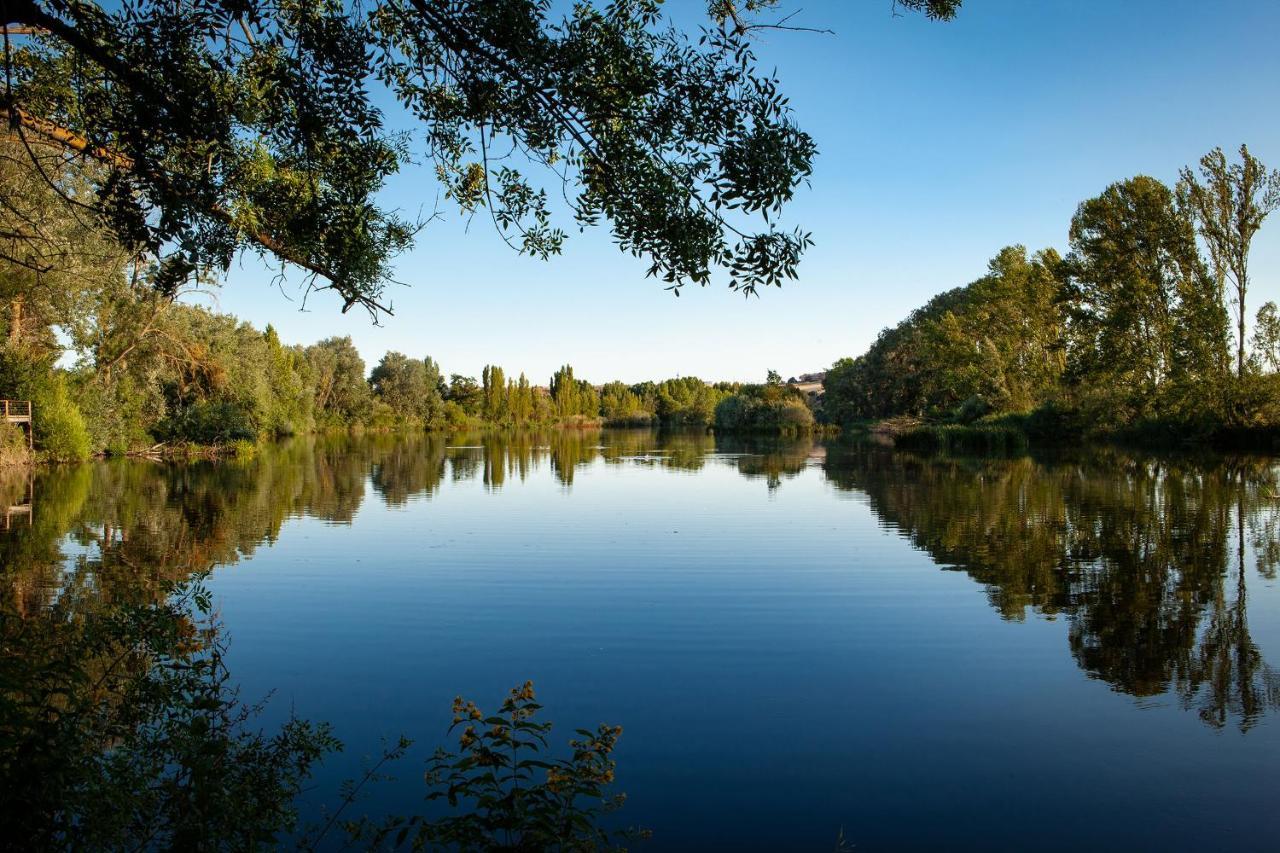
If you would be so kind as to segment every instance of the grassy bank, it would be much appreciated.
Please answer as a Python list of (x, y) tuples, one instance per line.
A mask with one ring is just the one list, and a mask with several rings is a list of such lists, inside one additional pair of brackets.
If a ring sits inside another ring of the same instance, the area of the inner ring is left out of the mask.
[(1029, 449), (1030, 441), (1025, 432), (1013, 426), (990, 424), (972, 425), (945, 424), (941, 425), (922, 425), (900, 432), (894, 439), (894, 446), (900, 449), (922, 453), (976, 454), (1008, 455), (1024, 453)]
[(1229, 425), (1167, 420), (1150, 420), (1120, 429), (1090, 429), (1084, 424), (1070, 423), (1049, 413), (1037, 412), (1025, 415), (1007, 415), (968, 424), (940, 422), (931, 423), (905, 417), (859, 425), (857, 430), (891, 444), (898, 449), (920, 453), (982, 454), (1004, 455), (1025, 453), (1032, 448), (1057, 448), (1093, 444), (1113, 444), (1137, 450), (1213, 450), (1267, 452), (1280, 452), (1280, 428), (1262, 424)]

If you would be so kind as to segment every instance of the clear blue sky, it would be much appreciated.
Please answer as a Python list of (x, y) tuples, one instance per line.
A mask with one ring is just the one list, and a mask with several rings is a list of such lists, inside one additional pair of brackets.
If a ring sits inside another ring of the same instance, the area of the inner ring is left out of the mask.
[[(859, 354), (878, 333), (938, 292), (972, 281), (1004, 244), (1065, 248), (1068, 224), (1077, 204), (1115, 180), (1145, 172), (1172, 184), (1179, 169), (1216, 145), (1231, 150), (1244, 141), (1263, 161), (1279, 166), (1280, 1), (1123, 0), (967, 0), (957, 21), (937, 25), (914, 15), (890, 17), (890, 0), (783, 0), (784, 11), (803, 10), (796, 22), (832, 28), (837, 34), (770, 33), (758, 47), (763, 64), (776, 64), (800, 125), (815, 137), (821, 150), (812, 182), (789, 208), (786, 221), (812, 231), (817, 244), (802, 263), (799, 281), (748, 300), (721, 287), (687, 287), (678, 300), (644, 275), (644, 264), (615, 251), (606, 230), (571, 234), (563, 256), (546, 263), (513, 254), (480, 215), (469, 226), (455, 213), (429, 226), (397, 268), (407, 287), (390, 290), (396, 314), (375, 328), (363, 313), (340, 314), (335, 297), (319, 293), (301, 313), (296, 290), (272, 288), (270, 273), (254, 258), (234, 268), (217, 296), (218, 307), (262, 326), (272, 322), (287, 342), (308, 343), (326, 336), (350, 334), (371, 366), (388, 349), (437, 358), (444, 371), (476, 375), (489, 362), (543, 383), (562, 362), (593, 382), (695, 374), (710, 379), (761, 380), (768, 368), (789, 375), (828, 367), (837, 357)], [(1254, 240), (1255, 304), (1280, 297), (1280, 219), (1279, 213)], [(433, 208), (438, 190), (426, 169), (397, 175), (386, 199), (409, 212)], [(682, 17), (705, 7), (705, 0), (670, 0), (668, 7)]]

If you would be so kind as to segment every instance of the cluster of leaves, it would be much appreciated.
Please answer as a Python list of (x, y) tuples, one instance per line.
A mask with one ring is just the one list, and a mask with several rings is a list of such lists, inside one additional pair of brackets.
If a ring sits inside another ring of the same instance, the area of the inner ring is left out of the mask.
[[(517, 250), (544, 258), (559, 251), (566, 232), (552, 221), (551, 188), (581, 228), (606, 219), (621, 250), (650, 259), (649, 272), (677, 289), (686, 282), (709, 283), (716, 268), (726, 270), (732, 287), (748, 292), (792, 278), (810, 235), (772, 224), (811, 170), (816, 146), (794, 123), (776, 77), (758, 70), (750, 39), (764, 24), (753, 16), (774, 3), (710, 1), (708, 23), (695, 38), (667, 23), (656, 0), (576, 4), (561, 17), (546, 0), (496, 3), (479, 0), (380, 0), (374, 4), (249, 0), (19, 0), (6, 4), (4, 108), (15, 134), (33, 161), (82, 157), (97, 163), (85, 193), (63, 193), (69, 204), (97, 215), (129, 253), (167, 257), (155, 284), (170, 293), (197, 270), (223, 270), (246, 248), (306, 270), (311, 286), (336, 289), (346, 309), (358, 304), (378, 313), (394, 256), (409, 245), (420, 225), (378, 205), (376, 195), (422, 144), (444, 191), (466, 213), (485, 207), (499, 231)], [(899, 0), (897, 6), (944, 20), (954, 15), (959, 0)], [(377, 105), (388, 94), (413, 121), (395, 133)]]
[[(864, 356), (838, 361), (825, 377), (824, 411), (835, 421), (848, 421), (907, 415), (968, 422), (1009, 413), (1035, 412), (1028, 424), (1037, 432), (1069, 434), (1157, 429), (1208, 438), (1225, 438), (1229, 432), (1280, 428), (1275, 403), (1280, 377), (1265, 371), (1280, 363), (1280, 325), (1270, 302), (1258, 310), (1250, 355), (1244, 319), (1249, 243), (1267, 214), (1280, 203), (1280, 173), (1270, 173), (1242, 146), (1240, 164), (1228, 164), (1220, 150), (1205, 156), (1200, 177), (1185, 171), (1177, 191), (1146, 175), (1118, 182), (1079, 206), (1070, 227), (1070, 253), (1063, 259), (1050, 249), (1028, 259), (1022, 246), (1004, 249), (991, 263), (990, 273), (969, 286), (939, 295), (894, 328), (885, 330)], [(1236, 363), (1232, 372), (1229, 311), (1236, 313)]]
[(397, 168), (404, 153), (385, 132), (367, 87), (369, 51), (366, 27), (340, 3), (228, 3), (221, 0), (185, 0), (179, 4), (134, 0), (108, 6), (84, 0), (26, 0), (5, 5), (7, 21), (32, 28), (33, 35), (6, 51), (10, 84), (5, 97), (11, 123), (27, 148), (60, 146), (65, 154), (90, 157), (102, 164), (89, 204), (128, 250), (173, 257), (161, 287), (174, 288), (196, 267), (227, 268), (237, 251), (250, 246), (327, 277), (349, 305), (374, 301), (386, 276), (386, 258), (409, 244), (414, 227), (371, 203), (372, 196)]
[(784, 385), (776, 374), (771, 374), (771, 381), (761, 385), (745, 385), (716, 405), (714, 425), (717, 432), (750, 433), (793, 436), (811, 432), (815, 427), (815, 419), (806, 396), (794, 386)]
[(1063, 315), (1060, 297), (1064, 274), (1060, 257), (1050, 250), (1029, 258), (1023, 246), (1007, 247), (992, 261), (987, 275), (966, 287), (940, 294), (895, 327), (883, 331), (864, 356), (837, 361), (824, 377), (824, 411), (827, 418), (841, 423), (900, 415), (946, 414), (967, 405), (983, 412), (1032, 408), (1058, 385), (1063, 369)]
[[(554, 759), (546, 755), (551, 723), (534, 720), (542, 706), (537, 702), (531, 681), (510, 691), (497, 714), (486, 716), (474, 703), (456, 698), (451, 732), (461, 728), (458, 753), (439, 748), (429, 763), (426, 775), (429, 801), (443, 801), (459, 812), (432, 819), (425, 816), (393, 817), (377, 823), (366, 819), (347, 822), (348, 834), (371, 849), (393, 849), (573, 851), (623, 850), (623, 840), (648, 837), (646, 830), (607, 830), (602, 819), (622, 806), (626, 795), (610, 795), (607, 790), (614, 780), (615, 763), (612, 754), (623, 729), (603, 724), (594, 731), (580, 729), (570, 743), (571, 757)], [(403, 751), (403, 742), (392, 754)]]

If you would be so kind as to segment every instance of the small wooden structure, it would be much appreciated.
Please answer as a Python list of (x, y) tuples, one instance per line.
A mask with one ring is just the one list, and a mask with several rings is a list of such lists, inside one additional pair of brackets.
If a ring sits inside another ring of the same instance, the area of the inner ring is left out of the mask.
[(0, 412), (5, 423), (17, 425), (25, 430), (28, 439), (29, 447), (33, 447), (33, 407), (31, 401), (0, 400)]

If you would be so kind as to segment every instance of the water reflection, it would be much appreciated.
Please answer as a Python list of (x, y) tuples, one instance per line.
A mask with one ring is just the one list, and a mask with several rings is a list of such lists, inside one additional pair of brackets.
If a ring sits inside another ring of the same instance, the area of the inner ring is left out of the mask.
[(1269, 459), (1142, 459), (1105, 448), (1075, 457), (1044, 460), (924, 459), (867, 445), (841, 445), (829, 451), (824, 471), (838, 488), (865, 493), (877, 515), (946, 569), (962, 570), (986, 587), (992, 606), (1006, 619), (1024, 619), (1028, 611), (1068, 618), (1070, 650), (1080, 668), (1121, 692), (1141, 697), (1172, 693), (1210, 725), (1250, 728), (1266, 710), (1280, 707), (1280, 676), (1262, 658), (1248, 629), (1246, 539), (1252, 537), (1259, 560), (1253, 570), (1269, 578), (1275, 572), (1275, 468)]
[(332, 436), (303, 439), (273, 447), (249, 461), (174, 465), (122, 460), (35, 472), (0, 471), (0, 506), (30, 507), (0, 535), (3, 611), (24, 618), (47, 610), (59, 598), (104, 603), (157, 596), (166, 584), (210, 567), (231, 565), (278, 537), (286, 519), (306, 517), (349, 526), (371, 492), (388, 508), (436, 497), (447, 483), (478, 479), (492, 492), (546, 471), (566, 490), (588, 465), (631, 466), (698, 472), (717, 465), (776, 490), (808, 471), (820, 472), (835, 489), (864, 495), (876, 516), (947, 570), (963, 571), (985, 587), (992, 606), (1004, 620), (1026, 620), (1028, 613), (1067, 619), (1069, 652), (1082, 671), (1133, 697), (1173, 696), (1212, 726), (1248, 729), (1280, 703), (1280, 675), (1265, 662), (1249, 631), (1249, 585), (1257, 576), (1274, 577), (1280, 554), (1275, 465), (1266, 459), (1153, 459), (1106, 450), (1057, 459), (924, 459), (866, 444), (736, 440), (701, 434), (660, 435), (642, 430), (459, 436)]

